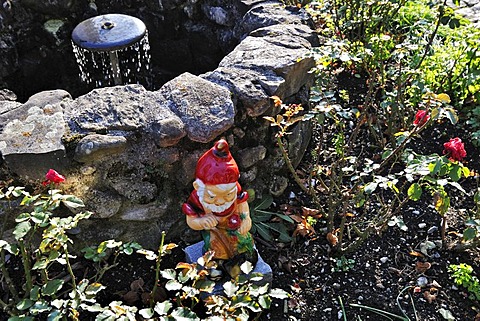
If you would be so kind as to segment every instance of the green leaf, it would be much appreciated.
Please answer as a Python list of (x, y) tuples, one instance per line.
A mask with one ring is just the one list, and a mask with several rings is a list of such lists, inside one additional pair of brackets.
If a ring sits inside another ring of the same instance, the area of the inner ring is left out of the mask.
[(453, 125), (454, 125), (458, 122), (459, 118), (456, 112), (453, 108), (445, 108), (447, 118), (448, 118)]
[(64, 195), (62, 199), (63, 204), (70, 208), (76, 208), (83, 207), (85, 206), (82, 200), (75, 196), (71, 195)]
[(450, 178), (455, 182), (456, 182), (461, 178), (462, 174), (462, 169), (458, 164), (454, 164), (451, 169), (449, 173)]
[(431, 111), (430, 116), (431, 114), (431, 119), (434, 120), (436, 120), (438, 117), (440, 113), (440, 108), (433, 108)]
[(421, 197), (422, 193), (422, 189), (420, 185), (417, 183), (413, 183), (408, 189), (407, 194), (409, 198), (415, 201), (418, 201)]
[(34, 270), (41, 269), (39, 270), (45, 269), (50, 261), (46, 258), (44, 257), (42, 257), (33, 265), (32, 270)]
[(187, 308), (181, 307), (177, 307), (171, 314), (171, 316), (175, 319), (173, 320), (182, 321), (200, 321), (200, 319), (194, 312)]
[(470, 176), (470, 171), (468, 167), (464, 166), (461, 167), (462, 171), (464, 177), (467, 178)]
[(169, 280), (165, 285), (165, 289), (169, 291), (181, 290), (180, 289), (182, 288), (182, 284), (175, 280)]
[(252, 263), (248, 261), (245, 261), (240, 267), (241, 271), (245, 274), (249, 274), (253, 269), (254, 267)]
[(154, 310), (150, 308), (144, 308), (146, 309), (141, 309), (139, 312), (140, 316), (146, 319), (150, 319), (154, 314)]
[(45, 295), (49, 296), (53, 295), (62, 288), (64, 281), (61, 279), (54, 279), (49, 281), (44, 285), (42, 287), (42, 293)]
[(16, 225), (15, 229), (14, 229), (13, 233), (16, 239), (19, 240), (23, 238), (30, 230), (32, 226), (31, 226), (30, 222), (26, 221), (23, 221)]
[(199, 279), (195, 281), (194, 286), (199, 290), (205, 292), (209, 292), (209, 293), (213, 291), (215, 286), (215, 282), (210, 280), (200, 279)]
[(269, 309), (272, 301), (269, 295), (263, 295), (258, 298), (258, 302), (263, 309)]
[(164, 269), (166, 270), (161, 270), (160, 273), (162, 277), (168, 280), (174, 280), (176, 277), (176, 273), (174, 269)]
[(48, 214), (45, 212), (35, 212), (31, 217), (32, 221), (36, 224), (38, 224), (45, 223), (48, 218)]
[(273, 288), (269, 293), (269, 296), (274, 298), (281, 299), (285, 299), (289, 297), (289, 294), (285, 291), (282, 289), (277, 288)]
[(5, 250), (12, 254), (16, 255), (18, 252), (18, 247), (15, 245), (10, 245), (7, 241), (3, 240), (0, 240), (0, 250), (4, 249)]
[(34, 317), (28, 316), (23, 316), (21, 317), (17, 316), (13, 316), (9, 318), (8, 321), (33, 321), (35, 320)]
[(156, 260), (158, 256), (157, 255), (156, 253), (150, 250), (142, 249), (141, 250), (137, 250), (137, 253), (142, 254), (144, 255), (147, 260), (152, 260), (150, 261)]
[(256, 227), (257, 231), (260, 236), (267, 241), (273, 241), (273, 237), (268, 227), (269, 226), (264, 223), (260, 223), (256, 225)]
[(239, 286), (230, 281), (229, 281), (223, 284), (223, 286), (224, 292), (228, 298), (230, 298), (234, 296), (239, 288)]
[(50, 313), (47, 318), (47, 321), (61, 321), (63, 316), (61, 312), (57, 310), (55, 310)]
[(262, 198), (262, 200), (257, 204), (255, 204), (254, 209), (257, 210), (264, 210), (270, 207), (273, 202), (273, 197), (269, 194)]
[(86, 289), (85, 290), (85, 294), (89, 296), (95, 296), (99, 292), (104, 289), (106, 288), (106, 287), (99, 283), (93, 283), (89, 285), (88, 285)]
[(24, 299), (17, 303), (16, 308), (21, 311), (28, 309), (34, 304), (34, 301), (33, 301), (29, 299)]
[(38, 300), (40, 296), (40, 287), (36, 285), (34, 286), (33, 286), (30, 292), (30, 299), (34, 301)]
[(367, 184), (366, 184), (364, 188), (364, 192), (368, 194), (372, 194), (375, 190), (377, 188), (378, 184), (377, 182), (371, 182)]
[(463, 238), (465, 241), (469, 241), (474, 239), (475, 238), (477, 234), (477, 230), (475, 228), (469, 227), (465, 229), (463, 233)]
[(390, 156), (392, 152), (392, 150), (387, 150), (383, 152), (381, 158), (383, 160)]
[(431, 174), (433, 175), (437, 174), (439, 170), (440, 170), (443, 164), (441, 157), (434, 162), (435, 163), (430, 163), (428, 164), (428, 168)]
[(161, 316), (169, 314), (168, 313), (168, 312), (172, 307), (173, 306), (171, 302), (169, 301), (164, 301), (162, 302), (158, 302), (156, 303), (154, 308), (155, 312)]
[(30, 312), (35, 315), (41, 313), (46, 312), (51, 310), (51, 308), (47, 302), (43, 300), (37, 302), (30, 308)]
[(272, 213), (262, 211), (258, 210), (256, 210), (252, 213), (252, 217), (251, 217), (253, 222), (265, 222), (270, 220), (272, 216)]
[(275, 215), (279, 217), (285, 221), (286, 221), (290, 223), (295, 223), (295, 221), (289, 216), (284, 214), (278, 213), (274, 213)]

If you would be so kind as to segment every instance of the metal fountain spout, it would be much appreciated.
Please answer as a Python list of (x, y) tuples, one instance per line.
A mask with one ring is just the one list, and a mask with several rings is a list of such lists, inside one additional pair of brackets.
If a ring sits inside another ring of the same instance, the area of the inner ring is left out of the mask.
[[(95, 54), (99, 53), (101, 57), (106, 54), (110, 65), (110, 70), (106, 70), (107, 76), (116, 85), (123, 84), (125, 81), (122, 76), (129, 78), (132, 68), (124, 67), (122, 61), (119, 57), (119, 54), (132, 48), (135, 56), (135, 51), (139, 52), (140, 48), (134, 47), (143, 41), (142, 49), (146, 52), (146, 67), (148, 67), (150, 56), (148, 52), (149, 47), (146, 26), (141, 20), (135, 17), (122, 14), (106, 14), (93, 17), (85, 20), (76, 26), (72, 33), (72, 41), (74, 45), (74, 50), (81, 72), (81, 78), (87, 82), (93, 82), (85, 62), (87, 56), (91, 57), (93, 67), (103, 68), (107, 59), (95, 61)], [(135, 69), (139, 70), (143, 62), (139, 60), (139, 66)], [(102, 80), (97, 81), (97, 85), (103, 85)], [(125, 61), (133, 61), (134, 59), (130, 57)]]

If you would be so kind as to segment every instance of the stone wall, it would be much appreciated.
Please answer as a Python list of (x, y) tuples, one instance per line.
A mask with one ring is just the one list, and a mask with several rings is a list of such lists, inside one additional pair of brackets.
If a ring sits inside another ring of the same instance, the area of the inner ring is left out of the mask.
[[(197, 236), (186, 227), (181, 207), (191, 190), (196, 161), (201, 154), (212, 146), (216, 139), (224, 137), (229, 141), (232, 153), (241, 170), (241, 183), (244, 188), (254, 188), (258, 197), (266, 193), (281, 194), (288, 185), (284, 163), (274, 142), (275, 130), (261, 117), (278, 113), (269, 97), (275, 95), (287, 102), (303, 103), (308, 110), (308, 95), (313, 76), (307, 72), (316, 64), (308, 54), (312, 46), (319, 46), (318, 39), (305, 12), (296, 8), (287, 8), (277, 2), (241, 1), (245, 13), (241, 15), (239, 10), (233, 11), (225, 1), (198, 2), (191, 9), (184, 5), (182, 10), (192, 17), (205, 16), (213, 22), (231, 27), (231, 35), (241, 41), (220, 62), (212, 71), (197, 75), (185, 72), (169, 81), (157, 90), (148, 90), (138, 84), (99, 88), (75, 98), (69, 92), (60, 89), (40, 92), (32, 96), (24, 103), (13, 100), (6, 90), (0, 97), (0, 146), (5, 174), (28, 184), (38, 184), (50, 167), (67, 176), (67, 181), (62, 186), (67, 192), (81, 197), (94, 214), (93, 218), (83, 223), (76, 231), (79, 243), (95, 243), (106, 239), (135, 240), (150, 248), (156, 248), (162, 230), (167, 230), (172, 238), (180, 236), (191, 241)], [(312, 131), (308, 122), (300, 122), (294, 129), (294, 134), (289, 137), (291, 157), (298, 163), (309, 142)], [(231, 26), (234, 18), (238, 20)]]

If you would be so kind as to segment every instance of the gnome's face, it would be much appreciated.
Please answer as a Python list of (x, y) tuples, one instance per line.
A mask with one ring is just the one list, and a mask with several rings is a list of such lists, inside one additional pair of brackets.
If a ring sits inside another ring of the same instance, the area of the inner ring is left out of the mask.
[(220, 213), (226, 210), (232, 206), (236, 199), (237, 193), (237, 183), (224, 184), (220, 184), (216, 185), (205, 184), (199, 179), (198, 179), (192, 184), (196, 190), (199, 197), (200, 202), (206, 211), (210, 211), (214, 213)]

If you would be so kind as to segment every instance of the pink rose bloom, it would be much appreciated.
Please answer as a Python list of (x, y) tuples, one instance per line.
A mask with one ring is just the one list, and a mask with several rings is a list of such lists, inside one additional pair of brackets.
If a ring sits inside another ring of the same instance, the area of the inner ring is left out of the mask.
[(429, 120), (430, 116), (426, 110), (418, 110), (415, 117), (413, 124), (416, 126), (421, 126), (423, 125)]
[(229, 229), (234, 230), (240, 229), (239, 228), (240, 226), (242, 221), (239, 215), (237, 214), (233, 214), (229, 217), (227, 225)]
[(462, 161), (462, 159), (466, 156), (466, 152), (464, 148), (464, 145), (460, 138), (457, 137), (452, 139), (451, 138), (449, 142), (444, 143), (444, 147), (443, 154), (448, 155), (450, 160), (453, 161)]
[(65, 181), (65, 177), (59, 174), (59, 173), (52, 169), (50, 169), (45, 176), (46, 179), (47, 180), (42, 183), (44, 186), (50, 184), (50, 183), (54, 183), (58, 184), (63, 182)]

